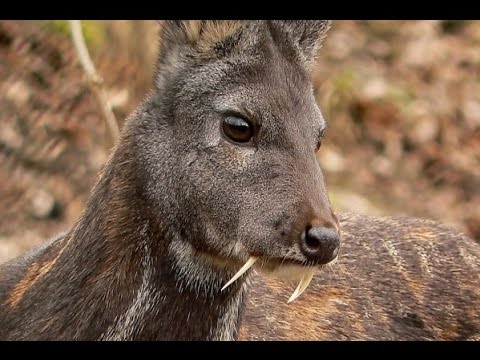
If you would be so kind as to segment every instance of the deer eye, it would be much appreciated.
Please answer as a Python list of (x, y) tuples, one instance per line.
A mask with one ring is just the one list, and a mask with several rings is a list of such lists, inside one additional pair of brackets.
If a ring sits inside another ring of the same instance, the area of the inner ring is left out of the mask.
[(233, 142), (238, 143), (244, 144), (249, 142), (253, 139), (254, 135), (254, 129), (253, 125), (246, 120), (240, 117), (236, 116), (227, 116), (223, 121), (222, 128), (224, 135)]

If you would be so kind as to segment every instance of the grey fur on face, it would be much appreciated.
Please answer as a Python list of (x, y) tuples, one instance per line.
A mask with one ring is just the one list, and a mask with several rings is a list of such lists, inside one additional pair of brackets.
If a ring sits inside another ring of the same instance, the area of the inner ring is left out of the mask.
[[(315, 156), (315, 147), (326, 125), (314, 97), (309, 76), (309, 67), (329, 26), (329, 21), (211, 21), (189, 22), (167, 21), (162, 28), (161, 45), (156, 80), (156, 87), (146, 104), (148, 111), (141, 117), (137, 141), (139, 160), (147, 171), (146, 185), (153, 202), (165, 204), (165, 197), (169, 197), (170, 213), (181, 220), (183, 235), (195, 249), (229, 257), (236, 261), (245, 261), (249, 255), (260, 255), (280, 259), (289, 254), (299, 262), (304, 260), (299, 251), (292, 253), (297, 239), (305, 228), (307, 218), (317, 217), (333, 223), (332, 215), (322, 173)], [(239, 146), (228, 141), (222, 133), (222, 121), (230, 114), (235, 114), (255, 124), (260, 129), (253, 146)]]

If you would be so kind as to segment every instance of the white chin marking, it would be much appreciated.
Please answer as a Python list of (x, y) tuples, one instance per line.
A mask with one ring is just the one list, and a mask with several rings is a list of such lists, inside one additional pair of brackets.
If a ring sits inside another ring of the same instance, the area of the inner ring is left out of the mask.
[(283, 265), (276, 268), (271, 272), (271, 274), (283, 280), (299, 280), (299, 284), (287, 302), (288, 304), (297, 298), (303, 293), (310, 283), (312, 279), (315, 272), (321, 268), (320, 266), (314, 267), (307, 267), (299, 265), (291, 264)]
[(310, 267), (306, 267), (301, 265), (291, 264), (284, 265), (278, 266), (269, 272), (274, 276), (282, 280), (288, 281), (292, 281), (301, 279), (304, 275), (306, 271), (310, 270)]
[[(310, 283), (313, 277), (315, 272), (319, 268), (315, 267), (308, 267), (297, 265), (286, 265), (284, 266), (279, 266), (273, 270), (272, 274), (280, 278), (285, 279), (300, 279), (298, 286), (288, 300), (287, 303), (289, 303), (293, 301), (297, 298), (303, 293)], [(239, 278), (255, 264), (258, 259), (257, 257), (251, 256), (236, 274), (222, 287), (221, 292), (227, 288)]]
[(254, 265), (258, 258), (253, 256), (251, 256), (238, 272), (222, 287), (221, 291), (222, 291), (232, 284), (249, 269)]

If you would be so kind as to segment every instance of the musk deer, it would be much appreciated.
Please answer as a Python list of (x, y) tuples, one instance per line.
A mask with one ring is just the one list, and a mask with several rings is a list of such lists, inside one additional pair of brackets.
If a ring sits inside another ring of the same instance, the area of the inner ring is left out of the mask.
[[(165, 21), (160, 28), (161, 42), (154, 86), (127, 122), (112, 154), (101, 173), (80, 219), (69, 231), (0, 267), (0, 339), (280, 339), (466, 339), (480, 336), (479, 247), (475, 242), (434, 222), (404, 218), (374, 218), (356, 215), (339, 215), (338, 220), (331, 210), (321, 170), (314, 155), (320, 146), (326, 124), (315, 101), (309, 72), (329, 21)], [(290, 283), (275, 280), (270, 274), (301, 280), (287, 304)], [(330, 268), (320, 272), (309, 289), (294, 301), (308, 285), (313, 275), (328, 263)]]

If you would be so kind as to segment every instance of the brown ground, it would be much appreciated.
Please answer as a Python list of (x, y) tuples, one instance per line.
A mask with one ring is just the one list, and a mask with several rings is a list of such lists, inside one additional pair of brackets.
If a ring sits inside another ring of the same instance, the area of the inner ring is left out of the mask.
[[(327, 138), (319, 154), (335, 208), (375, 214), (407, 214), (440, 220), (480, 240), (480, 21), (339, 21), (334, 25), (322, 49), (314, 79), (318, 87), (318, 99), (329, 125)], [(108, 155), (105, 145), (105, 128), (94, 100), (90, 94), (70, 41), (64, 32), (46, 22), (0, 21), (0, 262), (16, 255), (73, 224), (80, 214), (98, 172)], [(118, 119), (122, 122), (148, 88), (156, 44), (154, 23), (149, 22), (141, 26), (131, 21), (87, 23), (102, 33), (90, 41), (97, 67), (104, 78)]]

